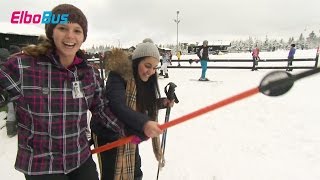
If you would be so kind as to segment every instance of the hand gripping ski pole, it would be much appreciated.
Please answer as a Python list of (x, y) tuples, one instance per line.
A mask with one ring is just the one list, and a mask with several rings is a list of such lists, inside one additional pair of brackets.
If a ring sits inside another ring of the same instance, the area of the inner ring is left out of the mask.
[[(315, 69), (304, 71), (298, 74), (293, 75), (287, 72), (283, 71), (275, 71), (268, 74), (263, 78), (259, 86), (245, 91), (225, 99), (213, 104), (190, 113), (170, 121), (159, 126), (163, 130), (184, 122), (193, 118), (214, 110), (232, 103), (246, 98), (251, 96), (260, 92), (268, 96), (278, 96), (284, 94), (289, 91), (292, 87), (295, 81), (312, 75), (320, 72), (320, 68), (315, 68)], [(113, 142), (96, 148), (92, 150), (92, 154), (105, 151), (122, 145), (131, 142), (134, 136), (130, 136), (123, 138)]]
[[(164, 90), (168, 100), (172, 101), (173, 99), (175, 103), (179, 103), (179, 101), (175, 93), (175, 88), (177, 87), (174, 83), (170, 82), (165, 86)], [(162, 136), (161, 147), (162, 159), (159, 160), (157, 174), (157, 180), (158, 180), (159, 176), (159, 172), (162, 167), (164, 167), (165, 163), (164, 155), (165, 153), (166, 141), (167, 133), (167, 129), (165, 129)], [(171, 110), (171, 108), (169, 105), (166, 109), (165, 122), (166, 124), (169, 120)]]

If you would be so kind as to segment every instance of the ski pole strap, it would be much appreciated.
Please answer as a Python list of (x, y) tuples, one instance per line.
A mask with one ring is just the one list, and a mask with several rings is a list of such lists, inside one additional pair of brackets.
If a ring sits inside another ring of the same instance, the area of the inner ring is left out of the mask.
[(175, 102), (175, 103), (179, 103), (179, 101), (175, 93), (175, 88), (177, 87), (173, 82), (169, 82), (165, 87), (164, 90), (167, 97), (167, 99), (172, 100), (176, 101)]

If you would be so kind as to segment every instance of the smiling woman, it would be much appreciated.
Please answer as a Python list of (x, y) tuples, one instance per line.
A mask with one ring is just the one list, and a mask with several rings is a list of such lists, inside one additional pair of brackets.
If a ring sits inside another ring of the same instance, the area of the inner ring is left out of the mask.
[(107, 103), (101, 95), (101, 81), (99, 75), (93, 67), (88, 65), (80, 48), (87, 36), (87, 19), (80, 9), (70, 4), (61, 4), (52, 9), (53, 14), (69, 14), (68, 24), (46, 24), (45, 29), (46, 38), (42, 38), (37, 45), (28, 46), (23, 49), (23, 53), (16, 54), (0, 67), (0, 93), (6, 90), (10, 99), (16, 103), (16, 114), (18, 121), (18, 151), (16, 159), (15, 168), (24, 174), (26, 180), (53, 180), (57, 179), (80, 180), (98, 180), (98, 175), (95, 164), (92, 158), (86, 132), (88, 128), (87, 119), (87, 112), (91, 111), (93, 118), (98, 121), (103, 121), (116, 132), (121, 132), (120, 126), (110, 111)]
[(80, 48), (84, 40), (83, 31), (80, 25), (76, 23), (69, 23), (67, 24), (58, 24), (53, 30), (53, 35), (52, 35), (57, 51), (58, 56), (59, 54), (61, 64), (65, 67), (67, 67), (72, 64), (74, 57), (76, 53)]
[(174, 104), (166, 98), (161, 98), (158, 83), (158, 76), (156, 72), (160, 56), (158, 49), (151, 39), (147, 38), (141, 43), (137, 47), (134, 51), (131, 58), (123, 51), (119, 49), (112, 50), (108, 57), (106, 69), (110, 71), (106, 85), (106, 96), (110, 102), (110, 108), (112, 111), (124, 125), (124, 134), (120, 134), (92, 118), (91, 128), (96, 146), (101, 146), (116, 140), (127, 135), (135, 135), (133, 142), (114, 149), (110, 151), (106, 151), (98, 154), (100, 164), (101, 176), (101, 180), (120, 179), (128, 179), (141, 180), (143, 175), (141, 168), (141, 161), (138, 143), (152, 137), (154, 152), (157, 160), (159, 161), (163, 158), (160, 149), (159, 136), (162, 132), (157, 121), (158, 110), (167, 106), (171, 106)]

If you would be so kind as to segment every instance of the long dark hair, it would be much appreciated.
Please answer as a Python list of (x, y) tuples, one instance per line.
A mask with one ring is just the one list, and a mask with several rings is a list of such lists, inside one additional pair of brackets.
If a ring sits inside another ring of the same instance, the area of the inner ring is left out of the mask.
[(160, 98), (160, 93), (159, 89), (157, 73), (156, 73), (149, 77), (148, 81), (145, 82), (140, 79), (138, 72), (138, 67), (140, 63), (145, 57), (144, 57), (133, 60), (132, 65), (133, 71), (133, 75), (136, 83), (137, 93), (137, 110), (140, 112), (149, 114), (148, 115), (148, 116), (155, 120), (157, 119), (158, 111), (157, 103), (157, 99)]

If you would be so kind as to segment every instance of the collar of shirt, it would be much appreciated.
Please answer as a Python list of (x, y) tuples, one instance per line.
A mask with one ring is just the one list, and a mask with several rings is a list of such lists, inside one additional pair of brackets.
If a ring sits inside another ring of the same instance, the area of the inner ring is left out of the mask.
[(83, 60), (80, 58), (76, 56), (75, 56), (73, 61), (71, 65), (68, 66), (68, 69), (72, 67), (81, 63), (82, 63)]

